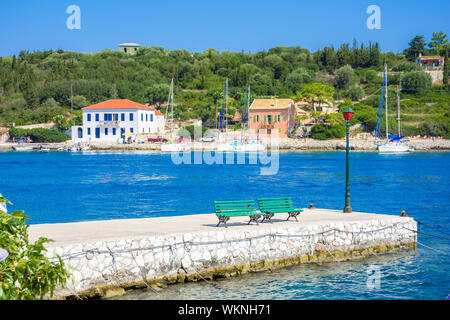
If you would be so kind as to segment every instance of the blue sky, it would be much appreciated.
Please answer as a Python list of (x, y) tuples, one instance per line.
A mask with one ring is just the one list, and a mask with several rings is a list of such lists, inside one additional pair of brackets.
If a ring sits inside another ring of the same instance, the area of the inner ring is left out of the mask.
[[(220, 50), (255, 52), (277, 46), (300, 46), (314, 51), (328, 45), (338, 46), (346, 42), (352, 44), (354, 37), (360, 42), (378, 41), (383, 51), (401, 52), (416, 34), (424, 35), (428, 42), (434, 31), (443, 31), (450, 35), (450, 1), (446, 0), (400, 0), (344, 1), (324, 0), (320, 1), (288, 0), (229, 0), (225, 1), (181, 0), (164, 1), (160, 0), (108, 0), (39, 0), (3, 0), (0, 6), (0, 56), (8, 56), (26, 50), (62, 49), (83, 52), (96, 52), (107, 48), (116, 50), (118, 44), (124, 42), (136, 42), (146, 46), (161, 46), (167, 49), (187, 49), (191, 51), (203, 51), (208, 48)], [(66, 12), (67, 6), (75, 4), (81, 8), (81, 30), (68, 30), (65, 22), (69, 16)], [(381, 10), (381, 30), (369, 30), (365, 24), (369, 15), (365, 12), (369, 5), (378, 5)]]

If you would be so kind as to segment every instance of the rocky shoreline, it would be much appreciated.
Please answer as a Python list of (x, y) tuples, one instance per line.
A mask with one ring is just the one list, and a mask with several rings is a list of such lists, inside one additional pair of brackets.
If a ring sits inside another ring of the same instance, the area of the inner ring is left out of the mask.
[[(281, 139), (273, 143), (268, 142), (267, 149), (278, 149), (281, 151), (327, 151), (346, 150), (346, 140), (325, 140), (303, 139)], [(141, 143), (129, 144), (107, 143), (91, 143), (90, 150), (95, 151), (106, 151), (110, 150), (114, 151), (130, 151), (134, 150), (151, 151), (160, 151), (160, 143)], [(411, 149), (415, 151), (446, 151), (450, 150), (450, 140), (446, 139), (415, 139), (410, 142)], [(350, 149), (354, 151), (359, 151), (376, 152), (376, 147), (374, 141), (370, 141), (355, 139), (350, 139)], [(32, 146), (37, 150), (41, 145), (53, 151), (63, 151), (74, 144), (70, 142), (65, 143), (36, 143), (26, 145)], [(206, 143), (194, 142), (190, 145), (193, 151), (210, 150), (215, 150), (215, 143)], [(17, 146), (17, 144), (9, 143), (4, 143), (0, 145), (0, 151), (11, 151), (13, 146)]]

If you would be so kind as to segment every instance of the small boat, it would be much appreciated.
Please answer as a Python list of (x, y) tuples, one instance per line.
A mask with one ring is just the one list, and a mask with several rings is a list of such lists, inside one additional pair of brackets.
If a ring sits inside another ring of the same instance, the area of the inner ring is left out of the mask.
[[(170, 113), (170, 139), (168, 139), (168, 143), (165, 143), (161, 144), (160, 148), (161, 152), (187, 152), (191, 151), (191, 146), (187, 144), (181, 143), (174, 143), (173, 140), (173, 108), (174, 104), (173, 102), (174, 82), (172, 78), (171, 82), (169, 94), (168, 103), (170, 103), (171, 110)], [(165, 124), (164, 127), (165, 129)]]
[(401, 137), (400, 115), (400, 90), (396, 90), (397, 100), (397, 112), (398, 134), (394, 135), (389, 134), (388, 117), (388, 97), (387, 74), (387, 65), (385, 64), (384, 76), (383, 81), (377, 123), (375, 138), (378, 136), (380, 129), (383, 101), (383, 90), (385, 95), (386, 117), (386, 141), (383, 143), (377, 144), (377, 149), (379, 153), (404, 153), (410, 151), (409, 140), (402, 140), (406, 137), (402, 136)]
[(192, 148), (188, 145), (180, 143), (175, 143), (171, 144), (162, 144), (161, 147), (161, 151), (164, 152), (189, 152), (191, 149)]
[(15, 151), (32, 151), (33, 149), (33, 147), (31, 146), (12, 146), (12, 149)]
[[(254, 141), (249, 138), (244, 140), (246, 122), (245, 119), (246, 114), (249, 114), (250, 90), (250, 86), (249, 84), (248, 89), (246, 102), (246, 106), (243, 113), (241, 138), (239, 141), (236, 137), (232, 142), (221, 143), (217, 145), (217, 151), (232, 152), (253, 152), (264, 151), (266, 148), (266, 146), (258, 141)], [(221, 116), (221, 124), (224, 116), (226, 134), (227, 132), (227, 122), (228, 124), (227, 115), (227, 101), (228, 83), (228, 79), (227, 79), (224, 92), (224, 99), (222, 107)], [(221, 127), (219, 129), (218, 140), (220, 139), (220, 135)], [(225, 114), (223, 114), (223, 110), (225, 105)], [(250, 129), (249, 123), (247, 128)], [(226, 141), (227, 133), (225, 139)]]
[(50, 151), (50, 149), (48, 148), (45, 148), (38, 150), (38, 152), (45, 153), (51, 152)]

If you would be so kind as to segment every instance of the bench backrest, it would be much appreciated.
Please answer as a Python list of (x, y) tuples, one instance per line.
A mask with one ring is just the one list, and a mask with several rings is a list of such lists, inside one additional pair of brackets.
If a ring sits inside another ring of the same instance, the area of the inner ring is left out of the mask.
[(265, 198), (257, 199), (258, 205), (261, 212), (274, 213), (281, 213), (293, 211), (294, 209), (293, 203), (291, 198), (289, 197), (281, 197), (277, 198)]
[(250, 215), (256, 213), (255, 201), (251, 200), (240, 200), (238, 201), (214, 201), (215, 212), (217, 216), (229, 216)]

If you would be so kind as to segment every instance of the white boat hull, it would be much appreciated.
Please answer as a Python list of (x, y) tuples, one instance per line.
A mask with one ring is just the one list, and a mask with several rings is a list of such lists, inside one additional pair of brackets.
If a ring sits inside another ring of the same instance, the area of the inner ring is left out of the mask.
[(227, 143), (229, 144), (219, 144), (217, 147), (217, 151), (234, 152), (253, 152), (264, 151), (266, 148), (266, 146), (262, 144), (257, 143), (241, 144)]
[(396, 144), (389, 144), (379, 145), (377, 148), (380, 154), (381, 153), (400, 153), (409, 152), (410, 150), (409, 145), (403, 144), (404, 143), (400, 143)]
[(17, 147), (13, 146), (12, 149), (15, 151), (32, 151), (33, 149), (33, 147), (32, 146), (22, 147)]
[(191, 149), (192, 148), (188, 145), (180, 144), (162, 144), (161, 147), (161, 151), (164, 152), (189, 152)]

